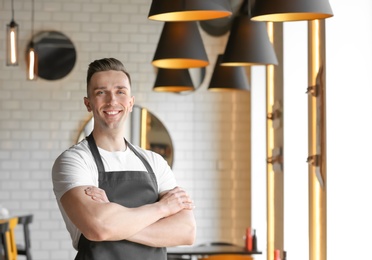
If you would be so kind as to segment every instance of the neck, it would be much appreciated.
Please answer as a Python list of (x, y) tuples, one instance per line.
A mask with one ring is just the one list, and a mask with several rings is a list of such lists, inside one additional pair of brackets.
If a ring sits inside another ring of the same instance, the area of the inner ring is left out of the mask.
[(125, 151), (127, 147), (126, 143), (122, 134), (110, 134), (104, 133), (106, 134), (101, 134), (97, 131), (93, 131), (93, 136), (97, 146), (98, 147), (107, 151), (113, 152), (118, 151)]

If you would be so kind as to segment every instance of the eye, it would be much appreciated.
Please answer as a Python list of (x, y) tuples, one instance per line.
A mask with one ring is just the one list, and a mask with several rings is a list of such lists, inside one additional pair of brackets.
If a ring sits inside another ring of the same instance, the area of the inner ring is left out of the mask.
[(119, 89), (117, 93), (121, 95), (126, 95), (128, 91), (125, 89)]

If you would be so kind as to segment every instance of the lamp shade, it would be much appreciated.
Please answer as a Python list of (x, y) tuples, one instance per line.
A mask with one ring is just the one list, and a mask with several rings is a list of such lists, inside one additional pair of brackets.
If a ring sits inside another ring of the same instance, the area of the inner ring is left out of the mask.
[(224, 66), (239, 66), (262, 65), (277, 64), (278, 62), (274, 49), (269, 39), (265, 21), (261, 22), (251, 21), (249, 16), (246, 14), (241, 14), (234, 18), (232, 26), (224, 54), (222, 64)]
[(280, 1), (264, 0), (255, 1), (252, 11), (252, 20), (261, 21), (270, 21), (274, 22), (295, 21), (306, 20), (323, 19), (328, 18), (333, 16), (332, 10), (328, 0), (284, 0)]
[(149, 13), (148, 18), (152, 20), (165, 21), (194, 21), (214, 19), (226, 17), (232, 15), (232, 10), (230, 4), (228, 0), (153, 0), (150, 9)]
[(163, 28), (157, 47), (152, 63), (155, 67), (164, 68), (190, 68), (203, 67), (207, 66), (209, 62), (201, 36), (196, 22), (165, 22)]
[(191, 77), (188, 69), (169, 69), (159, 68), (154, 86), (153, 85), (153, 90), (159, 92), (173, 92), (192, 91), (195, 89), (193, 85)]
[(223, 58), (223, 54), (219, 54), (217, 59), (211, 79), (208, 89), (210, 91), (229, 91), (238, 90), (249, 91), (250, 88), (244, 67), (238, 66), (221, 66), (221, 62)]

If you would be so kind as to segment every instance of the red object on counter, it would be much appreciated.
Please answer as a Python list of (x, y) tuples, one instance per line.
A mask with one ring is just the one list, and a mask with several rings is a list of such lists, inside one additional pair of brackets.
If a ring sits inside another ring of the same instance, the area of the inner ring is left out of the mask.
[(281, 260), (280, 255), (280, 250), (276, 249), (275, 251), (274, 249), (274, 260)]
[(252, 244), (253, 246), (252, 239), (252, 231), (250, 227), (246, 229), (246, 250), (251, 251), (252, 251)]

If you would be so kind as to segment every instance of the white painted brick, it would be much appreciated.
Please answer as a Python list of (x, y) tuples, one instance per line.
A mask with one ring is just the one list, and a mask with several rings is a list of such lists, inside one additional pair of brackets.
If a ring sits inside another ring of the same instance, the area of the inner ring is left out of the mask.
[[(35, 18), (35, 32), (44, 29), (62, 30), (73, 42), (77, 49), (77, 62), (72, 73), (62, 80), (50, 82), (42, 79), (32, 82), (25, 80), (25, 63), (23, 59), (19, 67), (11, 68), (4, 66), (4, 56), (0, 57), (0, 78), (2, 90), (0, 97), (0, 198), (8, 201), (7, 206), (14, 212), (35, 212), (35, 220), (32, 226), (33, 255), (35, 259), (73, 259), (76, 253), (72, 248), (71, 242), (58, 209), (52, 190), (50, 171), (55, 158), (64, 150), (73, 144), (79, 128), (88, 116), (81, 99), (85, 94), (85, 75), (88, 64), (94, 59), (109, 56), (117, 57), (123, 60), (131, 73), (137, 103), (149, 108), (163, 121), (170, 133), (176, 149), (175, 154), (174, 170), (179, 183), (187, 189), (197, 203), (198, 241), (215, 239), (219, 237), (216, 226), (220, 225), (224, 230), (229, 228), (227, 221), (221, 223), (215, 219), (221, 209), (228, 211), (227, 205), (217, 205), (217, 194), (221, 188), (225, 190), (233, 185), (228, 175), (233, 163), (226, 159), (226, 153), (239, 153), (235, 158), (240, 161), (249, 150), (243, 145), (250, 140), (244, 137), (244, 133), (248, 128), (240, 127), (240, 122), (248, 119), (238, 116), (239, 122), (232, 119), (232, 113), (247, 113), (242, 103), (247, 102), (248, 97), (244, 96), (211, 94), (206, 89), (212, 69), (208, 67), (206, 80), (197, 92), (187, 95), (181, 95), (166, 93), (155, 93), (151, 90), (156, 74), (151, 62), (164, 23), (147, 20), (149, 1), (101, 0), (51, 1), (41, 0), (36, 3), (38, 12)], [(30, 38), (30, 3), (26, 2), (17, 7), (16, 17), (20, 17), (22, 31), (20, 39), (24, 50)], [(216, 56), (224, 47), (225, 41), (224, 37), (212, 37), (201, 31), (212, 67)], [(7, 2), (4, 12), (0, 12), (0, 19), (4, 24), (9, 22), (10, 6)], [(243, 200), (238, 200), (234, 203), (240, 208), (246, 207)], [(240, 227), (244, 228), (246, 212), (239, 221)], [(246, 169), (247, 165), (234, 163), (236, 169)], [(221, 161), (226, 166), (218, 172), (217, 163)], [(246, 175), (237, 173), (239, 180), (246, 180)], [(234, 130), (237, 138), (228, 135)], [(5, 45), (0, 43), (0, 48), (5, 52)], [(221, 180), (226, 182), (225, 187), (220, 184)], [(237, 192), (244, 188), (237, 185)], [(217, 145), (215, 141), (228, 143)], [(4, 39), (4, 35), (0, 33), (0, 39)], [(235, 146), (229, 142), (239, 142)], [(233, 107), (235, 103), (234, 110), (225, 108)]]
[[(55, 1), (56, 2), (50, 1), (42, 3), (43, 5), (43, 9), (44, 11), (53, 12), (61, 11), (62, 9), (62, 4), (61, 2), (59, 3)], [(36, 9), (36, 4), (35, 6), (35, 10), (39, 10), (41, 9)]]

